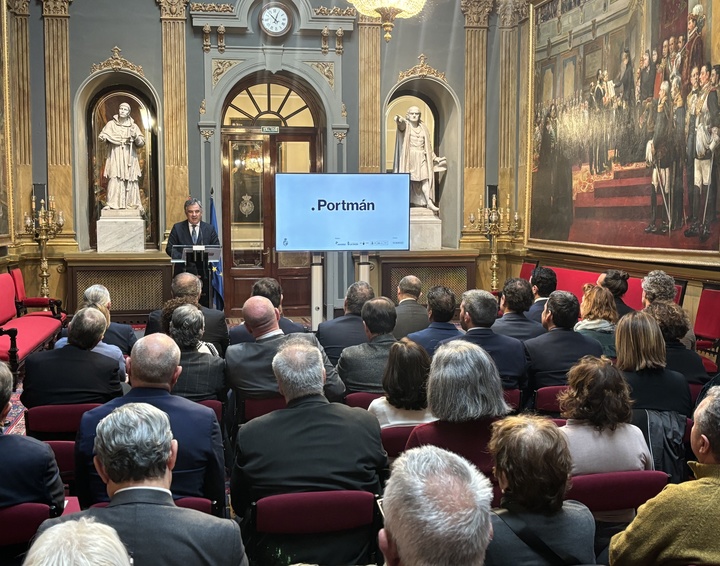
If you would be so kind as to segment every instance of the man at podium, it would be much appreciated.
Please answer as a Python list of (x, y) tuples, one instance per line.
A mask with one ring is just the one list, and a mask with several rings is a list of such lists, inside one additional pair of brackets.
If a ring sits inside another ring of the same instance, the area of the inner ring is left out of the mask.
[[(190, 197), (184, 204), (184, 209), (187, 220), (175, 223), (170, 233), (166, 248), (166, 253), (174, 259), (180, 259), (181, 249), (175, 246), (211, 245), (219, 246), (220, 242), (216, 231), (211, 224), (202, 221), (202, 204), (198, 199)], [(174, 275), (187, 270), (189, 271), (183, 263), (175, 263)]]

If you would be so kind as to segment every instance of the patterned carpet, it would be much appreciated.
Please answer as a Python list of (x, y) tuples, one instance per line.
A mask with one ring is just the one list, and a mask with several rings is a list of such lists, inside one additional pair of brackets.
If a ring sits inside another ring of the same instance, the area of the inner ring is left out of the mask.
[(17, 391), (12, 395), (11, 400), (12, 407), (6, 419), (7, 424), (4, 431), (4, 434), (16, 434), (25, 435), (25, 424), (23, 416), (24, 411), (24, 407), (20, 402), (19, 397), (22, 391), (21, 387), (18, 387)]

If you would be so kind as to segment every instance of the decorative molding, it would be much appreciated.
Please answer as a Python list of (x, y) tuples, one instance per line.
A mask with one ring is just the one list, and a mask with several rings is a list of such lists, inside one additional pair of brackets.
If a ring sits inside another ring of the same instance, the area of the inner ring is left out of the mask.
[(332, 89), (334, 90), (335, 81), (334, 72), (334, 62), (306, 61), (304, 62), (311, 67), (324, 77)]
[(112, 56), (99, 64), (93, 64), (91, 67), (91, 74), (101, 71), (110, 69), (116, 72), (123, 70), (132, 72), (141, 76), (144, 76), (144, 72), (142, 66), (133, 63), (123, 57), (119, 56), (122, 50), (117, 46), (112, 48)]
[(42, 0), (43, 4), (43, 11), (42, 13), (43, 17), (64, 16), (69, 16), (69, 5), (72, 0)]
[(359, 24), (370, 25), (374, 25), (381, 26), (381, 18), (379, 17), (368, 16), (363, 14), (360, 14), (358, 21)]
[(204, 137), (206, 142), (208, 142), (211, 136), (212, 137), (213, 135), (215, 130), (213, 129), (200, 129), (200, 134)]
[(189, 7), (191, 12), (214, 13), (233, 13), (234, 9), (232, 4), (222, 4), (210, 3), (206, 4), (202, 3), (191, 3)]
[(346, 139), (347, 133), (348, 132), (342, 131), (334, 131), (333, 136), (337, 139), (339, 144), (342, 144), (345, 139)]
[(497, 7), (498, 14), (499, 14), (502, 27), (514, 27), (518, 25), (518, 23), (528, 17), (528, 9), (527, 0), (500, 0)]
[(345, 119), (348, 115), (346, 104), (343, 101), (341, 108), (341, 116)]
[(225, 26), (221, 24), (217, 27), (218, 44), (218, 53), (225, 53), (225, 35), (226, 31)]
[(335, 53), (338, 55), (342, 55), (344, 50), (343, 44), (343, 40), (344, 32), (342, 28), (339, 28), (336, 32), (336, 40)]
[(203, 35), (203, 51), (207, 53), (211, 48), (210, 36), (211, 32), (211, 26), (207, 23), (205, 23), (202, 29)]
[(480, 27), (487, 28), (489, 16), (493, 9), (495, 0), (461, 0), (460, 4), (461, 10), (465, 17), (465, 27)]
[(351, 7), (341, 8), (336, 6), (332, 8), (323, 7), (319, 7), (314, 10), (316, 16), (337, 16), (354, 17), (358, 14), (355, 8)]
[(7, 0), (7, 5), (9, 9), (14, 15), (19, 16), (29, 16), (29, 0)]
[(214, 88), (221, 78), (228, 70), (242, 62), (242, 60), (223, 60), (213, 59), (212, 64), (212, 84)]
[(182, 20), (186, 20), (186, 10), (189, 0), (156, 0), (156, 3), (160, 6), (161, 12), (161, 19)]
[(427, 58), (423, 53), (417, 58), (420, 60), (420, 64), (416, 65), (407, 71), (400, 71), (397, 82), (399, 83), (408, 78), (414, 77), (425, 78), (429, 76), (434, 77), (447, 83), (446, 74), (442, 73), (430, 66), (426, 64)]
[(323, 30), (321, 32), (321, 51), (323, 55), (327, 55), (329, 51), (329, 36), (330, 34), (328, 26), (324, 26)]
[(201, 102), (199, 109), (199, 113), (200, 115), (204, 115), (206, 112), (206, 99), (203, 99)]

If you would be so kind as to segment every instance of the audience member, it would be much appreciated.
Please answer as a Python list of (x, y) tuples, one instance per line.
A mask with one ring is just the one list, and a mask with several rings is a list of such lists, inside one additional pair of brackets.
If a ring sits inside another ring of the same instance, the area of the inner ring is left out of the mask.
[[(642, 281), (642, 302), (645, 307), (652, 303), (657, 301), (674, 302), (676, 294), (675, 281), (673, 277), (661, 270), (652, 270)], [(692, 350), (696, 350), (696, 338), (691, 326), (687, 333), (681, 340), (685, 347)]]
[(532, 287), (534, 302), (525, 314), (526, 318), (542, 324), (542, 316), (544, 307), (551, 293), (555, 291), (557, 287), (557, 277), (555, 273), (552, 269), (544, 267), (536, 267), (532, 272), (530, 279), (530, 283)]
[(502, 383), (496, 367), (488, 353), (478, 346), (466, 341), (455, 340), (439, 346), (432, 360), (428, 385), (428, 405), (432, 414), (439, 420), (415, 427), (408, 440), (406, 448), (430, 444), (452, 451), (468, 459), (487, 475), (491, 474), (492, 466), (487, 450), (491, 424), (498, 419), (504, 417), (510, 410), (503, 397)]
[[(134, 330), (131, 325), (118, 323), (111, 321), (105, 333), (104, 341), (108, 344), (117, 346), (125, 356), (129, 355), (132, 348), (137, 339)], [(84, 291), (83, 298), (83, 307), (98, 305), (105, 307), (110, 312), (112, 303), (108, 289), (101, 284), (96, 284), (89, 287)]]
[(427, 406), (427, 383), (431, 360), (425, 349), (405, 337), (392, 344), (382, 381), (384, 396), (372, 401), (367, 410), (377, 417), (381, 427), (419, 424), (435, 420)]
[[(261, 278), (252, 285), (251, 296), (260, 296), (268, 298), (276, 309), (280, 312), (279, 324), (279, 328), (286, 334), (298, 333), (307, 331), (305, 327), (283, 316), (282, 304), (283, 296), (282, 288), (277, 280), (272, 278)], [(253, 342), (254, 338), (244, 324), (241, 324), (229, 329), (229, 341), (230, 345), (246, 342)]]
[(92, 518), (83, 517), (76, 520), (70, 520), (56, 525), (47, 529), (35, 540), (24, 561), (22, 566), (132, 566), (132, 561), (116, 530), (112, 527), (96, 521)]
[(68, 344), (60, 349), (37, 352), (28, 356), (25, 362), (25, 372), (21, 401), (26, 408), (44, 405), (91, 403), (103, 403), (123, 394), (118, 376), (119, 370), (117, 361), (106, 356), (92, 351), (101, 340), (106, 330), (106, 319), (100, 311), (94, 308), (83, 308), (77, 312), (70, 323), (68, 331)]
[(666, 356), (666, 368), (683, 374), (688, 383), (703, 384), (709, 381), (710, 377), (705, 369), (701, 356), (696, 352), (687, 348), (682, 344), (681, 339), (686, 336), (690, 326), (689, 318), (683, 308), (673, 302), (657, 301), (647, 306), (644, 310), (658, 322), (665, 342)]
[[(213, 344), (221, 356), (223, 357), (229, 341), (227, 325), (224, 312), (199, 305), (198, 301), (202, 291), (202, 282), (196, 275), (185, 272), (174, 276), (171, 286), (172, 297), (178, 299), (185, 299), (181, 302), (191, 303), (198, 307), (203, 313), (205, 324), (205, 330), (202, 339)], [(149, 314), (145, 332), (145, 336), (155, 333), (166, 332), (169, 324), (163, 330), (162, 319), (162, 308)]]
[(342, 352), (338, 361), (337, 370), (339, 376), (345, 385), (348, 393), (361, 392), (382, 393), (382, 378), (389, 356), (390, 348), (395, 341), (392, 331), (396, 322), (396, 312), (394, 304), (384, 296), (368, 300), (363, 306), (361, 316), (369, 343), (347, 346)]
[(612, 539), (610, 546), (610, 563), (614, 566), (649, 564), (660, 566), (674, 564), (720, 564), (720, 540), (717, 536), (717, 525), (720, 520), (720, 388), (714, 387), (694, 412), (694, 424), (690, 436), (690, 442), (697, 461), (688, 463), (697, 479), (677, 485), (669, 485), (659, 494), (638, 509), (637, 515), (629, 527)]
[(497, 317), (497, 302), (494, 296), (489, 292), (475, 289), (467, 291), (463, 294), (460, 307), (460, 322), (465, 334), (452, 340), (464, 340), (475, 344), (483, 348), (491, 357), (496, 365), (502, 381), (503, 388), (508, 389), (524, 388), (527, 381), (527, 367), (522, 342), (517, 339), (494, 333), (491, 328)]
[(367, 282), (359, 281), (352, 284), (347, 290), (344, 302), (344, 315), (340, 317), (320, 323), (317, 330), (317, 337), (333, 366), (337, 365), (341, 353), (346, 347), (369, 342), (361, 318), (362, 308), (365, 302), (375, 297), (373, 289)]
[(574, 331), (597, 340), (602, 346), (604, 355), (613, 358), (615, 357), (615, 325), (618, 319), (614, 298), (608, 289), (594, 284), (584, 284), (583, 289), (583, 299), (580, 305), (580, 314), (582, 319), (575, 324)]
[(554, 291), (549, 297), (544, 308), (542, 320), (543, 325), (549, 332), (524, 342), (527, 358), (529, 362), (529, 390), (533, 391), (545, 386), (565, 385), (567, 381), (567, 373), (584, 355), (601, 356), (603, 352), (602, 345), (596, 340), (573, 331), (573, 329), (578, 320), (580, 309), (578, 300), (572, 293), (565, 291)]
[[(495, 462), (495, 476), (503, 493), (501, 509), (492, 514), (493, 537), (488, 547), (485, 566), (515, 564), (595, 564), (594, 542), (595, 525), (591, 512), (582, 504), (571, 500), (563, 501), (568, 488), (572, 463), (566, 440), (556, 425), (549, 419), (537, 416), (522, 415), (508, 418), (494, 423), (489, 449)], [(555, 561), (548, 556), (556, 555)]]
[(163, 334), (155, 334), (141, 339), (136, 343), (128, 360), (128, 372), (132, 389), (123, 397), (112, 401), (85, 413), (82, 418), (75, 445), (76, 475), (77, 490), (81, 505), (85, 507), (107, 499), (106, 490), (93, 465), (95, 433), (98, 422), (118, 407), (131, 403), (148, 403), (165, 412), (169, 417), (174, 436), (178, 440), (180, 447), (174, 469), (172, 491), (176, 497), (189, 496), (204, 497), (222, 506), (225, 494), (224, 458), (220, 428), (213, 410), (190, 400), (170, 394), (182, 370), (178, 364), (180, 359), (180, 350), (171, 338)]
[(317, 339), (312, 333), (297, 333), (286, 336), (278, 326), (279, 312), (266, 297), (259, 296), (249, 297), (243, 306), (243, 316), (247, 328), (251, 333), (256, 341), (235, 344), (229, 347), (226, 356), (226, 383), (243, 398), (265, 398), (279, 395), (278, 386), (272, 367), (272, 360), (283, 344), (296, 335), (320, 350), (326, 374), (324, 385), (324, 395), (331, 401), (340, 401), (344, 398), (345, 387)]
[(456, 302), (455, 294), (448, 287), (440, 286), (434, 286), (427, 292), (429, 326), (425, 329), (409, 334), (408, 338), (423, 347), (432, 358), (439, 343), (444, 340), (462, 335), (462, 334), (451, 321), (455, 314)]
[(492, 527), (490, 522), (491, 484), (477, 469), (460, 456), (433, 446), (425, 446), (404, 452), (395, 462), (383, 497), (384, 527), (379, 534), (379, 545), (388, 566), (476, 566), (484, 563), (486, 549), (492, 537)]
[(527, 280), (520, 278), (511, 278), (505, 281), (500, 300), (500, 309), (503, 314), (500, 318), (496, 319), (491, 328), (497, 334), (507, 336), (523, 341), (540, 335), (546, 332), (541, 323), (527, 318), (524, 314), (533, 304), (533, 293), (531, 285)]
[(396, 308), (397, 318), (393, 333), (394, 337), (399, 340), (411, 333), (426, 329), (429, 323), (426, 308), (417, 302), (422, 294), (421, 289), (421, 282), (419, 278), (413, 275), (409, 275), (402, 278), (399, 283), (397, 289), (398, 304)]
[(178, 379), (172, 390), (173, 394), (197, 401), (212, 399), (226, 400), (225, 369), (225, 361), (218, 356), (202, 351), (209, 346), (217, 354), (215, 347), (200, 340), (204, 329), (204, 318), (202, 313), (195, 305), (186, 304), (179, 307), (174, 311), (170, 328), (170, 335), (180, 349), (180, 365), (182, 370)]
[[(238, 515), (248, 517), (250, 502), (275, 494), (307, 491), (358, 490), (380, 493), (382, 472), (388, 461), (382, 446), (378, 421), (365, 410), (329, 402), (323, 395), (324, 366), (323, 357), (316, 346), (297, 334), (289, 337), (278, 351), (271, 363), (280, 389), (287, 402), (287, 408), (254, 419), (240, 427), (237, 437), (235, 464), (232, 471), (231, 490), (233, 508)], [(333, 533), (316, 539), (306, 537), (276, 540), (266, 539), (258, 545), (269, 549), (276, 548), (275, 542), (293, 562), (301, 561), (322, 564), (366, 564), (367, 537), (352, 533), (347, 536)], [(262, 557), (254, 556), (258, 563), (265, 563)]]
[(596, 284), (608, 289), (612, 293), (619, 318), (635, 310), (625, 304), (622, 297), (627, 293), (628, 287), (629, 274), (621, 270), (609, 269), (599, 275)]
[[(175, 483), (179, 475), (173, 472), (181, 458), (182, 442), (173, 431), (167, 414), (151, 404), (133, 402), (114, 409), (98, 422), (94, 442), (94, 462), (96, 470), (106, 487), (111, 502), (107, 507), (93, 508), (83, 512), (45, 521), (40, 528), (40, 533), (56, 524), (89, 517), (114, 528), (132, 557), (134, 566), (162, 564), (166, 566), (186, 566), (190, 564), (235, 565), (247, 566), (248, 562), (244, 550), (239, 527), (234, 521), (214, 517), (194, 510), (175, 507), (172, 494), (178, 495)], [(144, 347), (141, 339), (133, 349), (131, 356), (135, 357)], [(153, 341), (151, 337), (144, 339), (147, 345)], [(134, 363), (130, 371), (132, 379)]]

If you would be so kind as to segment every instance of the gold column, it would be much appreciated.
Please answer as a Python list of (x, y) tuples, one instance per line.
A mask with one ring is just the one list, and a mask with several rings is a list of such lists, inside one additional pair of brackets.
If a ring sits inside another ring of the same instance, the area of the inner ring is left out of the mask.
[(156, 0), (161, 10), (162, 32), (162, 60), (164, 96), (163, 101), (164, 108), (163, 117), (164, 131), (166, 238), (172, 225), (183, 217), (183, 204), (189, 194), (188, 155), (187, 91), (186, 60), (186, 7), (189, 0)]
[(379, 19), (360, 15), (359, 20), (359, 102), (359, 173), (376, 173), (382, 171), (381, 162), (381, 133), (382, 129), (380, 77), (381, 61), (380, 55), (381, 41), (381, 27)]
[(464, 145), (464, 196), (463, 219), (467, 219), (470, 212), (476, 211), (480, 204), (480, 199), (485, 190), (486, 160), (485, 142), (486, 134), (486, 91), (488, 19), (495, 0), (461, 0), (461, 9), (465, 17), (465, 111), (464, 120), (465, 124)]
[(73, 206), (72, 171), (71, 159), (72, 153), (69, 54), (69, 7), (71, 0), (42, 0), (43, 4), (46, 114), (47, 172), (48, 193), (55, 197), (57, 210), (63, 210), (65, 217), (65, 225), (63, 233), (56, 239), (55, 244), (62, 244), (62, 240), (75, 239)]
[(524, 212), (528, 196), (527, 189), (527, 182), (528, 152), (530, 141), (529, 127), (528, 123), (532, 116), (532, 105), (528, 104), (530, 85), (529, 77), (531, 77), (529, 43), (530, 29), (529, 10), (533, 8), (523, 0), (524, 7), (521, 11), (517, 31), (519, 39), (519, 46), (520, 64), (517, 73), (517, 95), (520, 102), (518, 119), (519, 137), (519, 153), (517, 157), (518, 168), (517, 172), (518, 176), (518, 200), (516, 204), (516, 209), (521, 217), (521, 227), (525, 225)]

